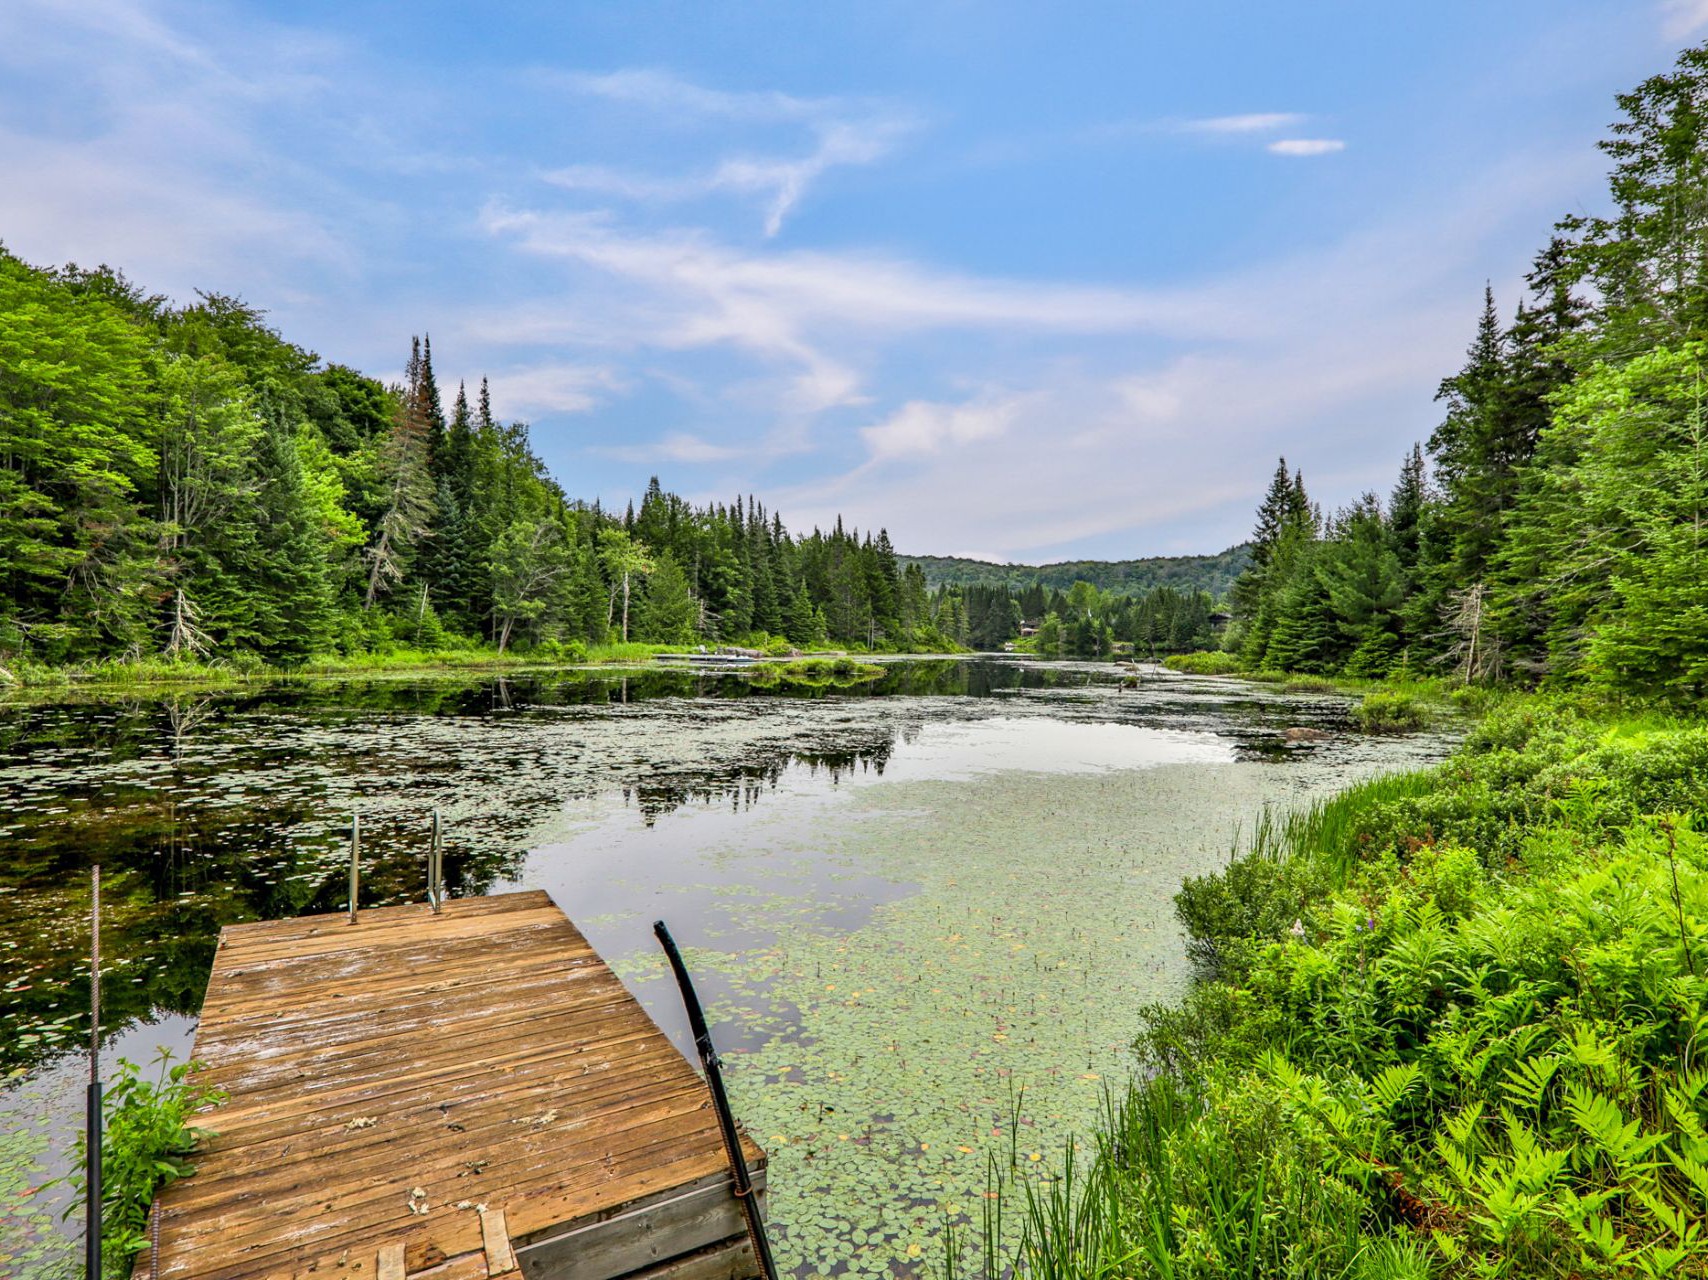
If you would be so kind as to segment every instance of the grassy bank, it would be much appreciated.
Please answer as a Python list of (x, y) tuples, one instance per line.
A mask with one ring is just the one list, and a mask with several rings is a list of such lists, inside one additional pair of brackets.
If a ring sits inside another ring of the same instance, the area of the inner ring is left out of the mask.
[(1265, 819), (1222, 873), (1187, 882), (1176, 901), (1204, 974), (1182, 1006), (1145, 1010), (1140, 1079), (1113, 1103), (1094, 1157), (1047, 1195), (1029, 1195), (1021, 1269), (1045, 1277), (1485, 1277), (1696, 1276), (1708, 1274), (1708, 840), (1708, 728), (1698, 723), (1625, 716), (1541, 698), (1515, 698), (1492, 710), (1450, 761), (1424, 774), (1377, 779), (1300, 813)]
[(1243, 669), (1238, 656), (1222, 651), (1204, 651), (1167, 657), (1163, 665), (1182, 674), (1226, 676), (1278, 686), (1290, 692), (1342, 694), (1357, 699), (1352, 709), (1352, 717), (1362, 731), (1373, 733), (1409, 733), (1426, 727), (1448, 703), (1461, 710), (1482, 710), (1504, 695), (1486, 686), (1469, 686), (1437, 676), (1395, 676), (1379, 679)]
[[(217, 687), (303, 679), (489, 671), (496, 673), (588, 667), (640, 667), (652, 664), (660, 654), (685, 652), (690, 646), (615, 642), (596, 646), (570, 646), (499, 652), (489, 648), (432, 650), (411, 648), (324, 657), (288, 667), (273, 666), (249, 656), (213, 661), (160, 659), (110, 660), (78, 665), (50, 666), (28, 663), (0, 664), (0, 694), (9, 689), (49, 693), (69, 689), (118, 690), (153, 687)], [(845, 649), (809, 648), (803, 657), (784, 647), (766, 657), (793, 662), (830, 662), (843, 658)]]

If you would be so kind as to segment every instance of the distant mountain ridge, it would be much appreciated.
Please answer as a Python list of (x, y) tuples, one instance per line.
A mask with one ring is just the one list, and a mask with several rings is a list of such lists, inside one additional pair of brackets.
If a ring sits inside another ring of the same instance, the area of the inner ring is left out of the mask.
[(1127, 560), (1073, 560), (1040, 565), (998, 564), (960, 557), (920, 556), (898, 556), (902, 566), (919, 565), (931, 590), (943, 584), (965, 586), (1004, 586), (1016, 592), (1037, 583), (1048, 589), (1067, 590), (1075, 581), (1084, 580), (1103, 590), (1125, 595), (1139, 595), (1164, 585), (1181, 590), (1200, 589), (1222, 599), (1250, 561), (1251, 544), (1243, 543), (1215, 555), (1149, 557)]

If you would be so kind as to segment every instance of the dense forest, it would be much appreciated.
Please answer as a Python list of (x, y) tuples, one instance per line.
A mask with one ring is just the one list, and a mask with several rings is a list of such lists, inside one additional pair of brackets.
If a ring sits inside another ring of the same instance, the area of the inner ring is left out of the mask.
[(1248, 668), (1377, 675), (1447, 670), (1471, 682), (1515, 678), (1587, 685), (1682, 702), (1700, 702), (1708, 688), (1708, 424), (1703, 413), (1708, 337), (1708, 50), (1684, 53), (1674, 73), (1652, 78), (1618, 100), (1623, 115), (1602, 147), (1612, 161), (1610, 214), (1566, 217), (1535, 259), (1510, 322), (1488, 289), (1463, 367), (1439, 385), (1445, 416), (1426, 444), (1412, 449), (1386, 502), (1373, 493), (1326, 517), (1283, 459), (1259, 511), (1250, 567), (1235, 586), (1228, 644)]
[(903, 574), (887, 538), (837, 528), (794, 539), (751, 498), (697, 509), (652, 485), (638, 508), (617, 513), (569, 500), (530, 447), (526, 426), (494, 420), (484, 379), (472, 404), (460, 386), (447, 412), (433, 371), (431, 341), (414, 342), (404, 385), (388, 387), (286, 342), (243, 302), (211, 294), (175, 309), (108, 269), (39, 271), (10, 256), (0, 258), (0, 625), (0, 650), (54, 663), (106, 656), (254, 654), (277, 664), (404, 643), (427, 650), (471, 644), (557, 646), (634, 639), (676, 642), (698, 637), (943, 646), (936, 613), (919, 573)]
[(413, 342), (403, 385), (387, 386), (289, 343), (244, 302), (212, 293), (177, 308), (107, 268), (39, 270), (0, 250), (0, 649), (8, 661), (62, 664), (109, 658), (255, 658), (286, 666), (317, 655), (487, 647), (565, 657), (606, 642), (717, 642), (800, 647), (829, 644), (911, 651), (998, 647), (1040, 624), (1045, 653), (1106, 655), (1117, 640), (1168, 653), (1211, 642), (1210, 597), (1195, 587), (1113, 592), (937, 583), (895, 553), (887, 533), (834, 528), (796, 536), (751, 496), (697, 508), (653, 482), (638, 505), (618, 512), (570, 499), (531, 448), (526, 425), (495, 420), (484, 378), (472, 401), (460, 385), (446, 410), (428, 339)]
[(1215, 555), (1163, 556), (1111, 561), (1083, 560), (1055, 562), (1039, 565), (993, 563), (961, 557), (902, 556), (903, 567), (917, 564), (925, 574), (927, 585), (934, 590), (941, 586), (1001, 586), (1017, 593), (1035, 585), (1062, 592), (1081, 581), (1108, 593), (1143, 596), (1163, 586), (1187, 593), (1201, 591), (1220, 599), (1249, 564), (1249, 547), (1243, 544)]

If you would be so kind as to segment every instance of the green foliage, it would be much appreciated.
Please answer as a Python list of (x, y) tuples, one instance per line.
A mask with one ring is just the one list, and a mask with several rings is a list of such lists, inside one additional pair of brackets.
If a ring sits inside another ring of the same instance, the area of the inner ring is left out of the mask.
[[(217, 294), (176, 310), (107, 272), (37, 270), (0, 250), (0, 670), (135, 664), (137, 671), (261, 662), (288, 668), (366, 652), (387, 660), (399, 649), (597, 647), (611, 638), (677, 644), (785, 635), (796, 648), (835, 643), (878, 651), (959, 650), (970, 641), (993, 648), (1018, 632), (1020, 601), (1002, 587), (930, 588), (918, 564), (903, 564), (884, 531), (817, 530), (797, 538), (753, 500), (695, 508), (651, 482), (639, 509), (618, 514), (570, 500), (533, 451), (525, 424), (494, 421), (484, 379), (474, 404), (460, 387), (447, 420), (427, 340), (413, 341), (403, 384), (391, 388), (318, 358), (267, 328), (261, 311)], [(1177, 590), (1151, 604), (1169, 615), (1162, 644), (1193, 644), (1208, 622), (1208, 602)], [(1111, 618), (1100, 616), (1082, 648), (1107, 653)]]
[(1244, 668), (1239, 655), (1217, 650), (1207, 650), (1198, 652), (1172, 655), (1164, 659), (1164, 665), (1182, 673), (1200, 675), (1228, 675), (1241, 673)]
[(751, 671), (749, 682), (760, 687), (789, 686), (799, 688), (847, 688), (882, 678), (884, 671), (882, 667), (847, 657), (816, 659), (800, 659), (790, 662), (775, 662), (760, 664)]
[(1249, 566), (1233, 587), (1229, 642), (1249, 668), (1373, 676), (1438, 669), (1468, 684), (1542, 680), (1692, 708), (1708, 700), (1708, 422), (1703, 391), (1708, 339), (1708, 203), (1701, 194), (1708, 167), (1708, 46), (1684, 50), (1674, 69), (1617, 98), (1621, 115), (1601, 147), (1611, 160), (1609, 215), (1566, 217), (1534, 261), (1525, 296), (1508, 322), (1486, 288), (1464, 364), (1439, 385), (1444, 417), (1428, 441), (1429, 474), (1420, 448), (1408, 454), (1386, 510), (1369, 494), (1319, 528), (1298, 474), (1282, 462), (1259, 509)]
[(1354, 720), (1363, 731), (1369, 733), (1400, 733), (1417, 731), (1425, 727), (1429, 720), (1427, 711), (1420, 703), (1406, 693), (1396, 691), (1368, 693), (1353, 710)]
[(1203, 592), (1218, 598), (1224, 595), (1249, 562), (1250, 547), (1242, 545), (1212, 556), (1153, 557), (1124, 561), (1075, 561), (1038, 565), (1007, 565), (953, 557), (913, 556), (901, 557), (904, 566), (919, 566), (928, 588), (986, 586), (1001, 587), (1017, 595), (1035, 587), (1047, 592), (1068, 590), (1074, 582), (1083, 581), (1114, 595), (1146, 595), (1164, 586), (1185, 594)]
[(1373, 780), (1309, 809), (1264, 817), (1224, 873), (1186, 882), (1176, 906), (1209, 969), (1181, 1007), (1150, 1010), (1140, 1048), (1146, 1068), (1104, 1128), (1094, 1168), (1029, 1223), (1022, 1268), (1065, 1277), (1107, 1273), (1098, 1260), (1126, 1258), (1125, 1275), (1564, 1277), (1708, 1275), (1708, 1074), (1698, 1060), (1708, 993), (1708, 729), (1656, 719), (1602, 720), (1582, 706), (1531, 697), (1498, 706), (1447, 764), (1426, 773)]
[[(137, 1065), (121, 1058), (117, 1078), (105, 1089), (102, 1152), (102, 1266), (105, 1277), (128, 1277), (135, 1256), (148, 1246), (147, 1221), (153, 1199), (161, 1188), (196, 1171), (190, 1159), (201, 1141), (214, 1134), (193, 1125), (195, 1113), (224, 1100), (222, 1095), (196, 1083), (193, 1076), (200, 1063), (171, 1064), (171, 1053), (163, 1049), (154, 1061), (158, 1069), (155, 1080), (144, 1080)], [(81, 1195), (84, 1185), (80, 1172), (70, 1180)], [(84, 1167), (80, 1151), (77, 1169)]]

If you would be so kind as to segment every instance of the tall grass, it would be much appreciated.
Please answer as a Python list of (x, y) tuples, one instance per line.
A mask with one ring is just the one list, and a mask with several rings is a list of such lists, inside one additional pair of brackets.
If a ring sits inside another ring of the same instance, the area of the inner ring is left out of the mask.
[(1433, 770), (1386, 773), (1351, 785), (1331, 796), (1315, 798), (1302, 806), (1265, 806), (1247, 834), (1237, 835), (1231, 861), (1248, 856), (1279, 864), (1293, 860), (1309, 860), (1330, 867), (1337, 885), (1345, 885), (1372, 837), (1371, 815), (1389, 805), (1430, 794), (1442, 784)]

